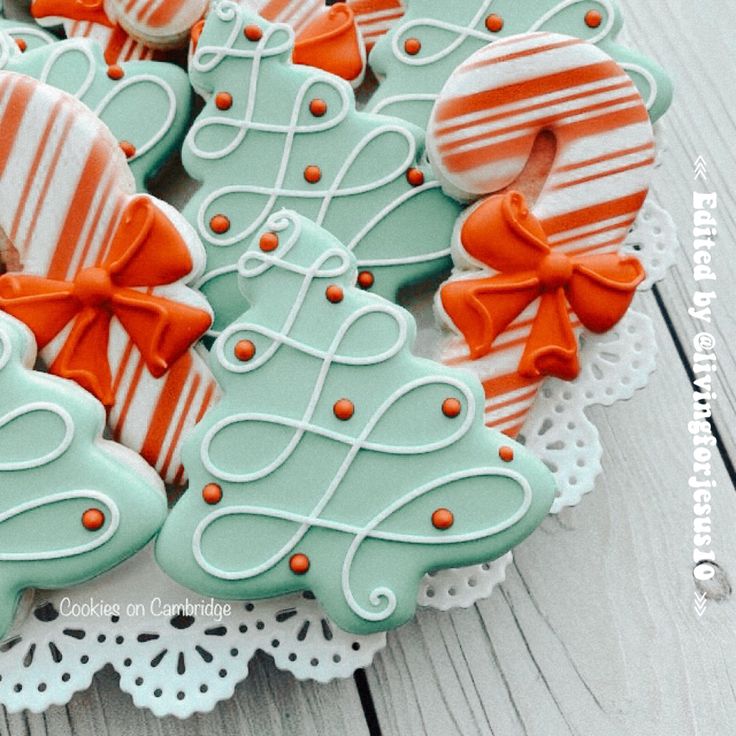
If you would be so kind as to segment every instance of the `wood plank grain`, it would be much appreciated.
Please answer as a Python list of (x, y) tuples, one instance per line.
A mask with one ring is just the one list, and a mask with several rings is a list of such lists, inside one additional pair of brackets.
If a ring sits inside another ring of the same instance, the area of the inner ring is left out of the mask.
[[(691, 409), (689, 384), (654, 301), (645, 297), (637, 308), (650, 314), (663, 338), (659, 368), (649, 387), (630, 402), (592, 411), (605, 447), (604, 474), (596, 490), (577, 507), (549, 520), (516, 553), (516, 563), (501, 593), (467, 611), (442, 614), (424, 611), (415, 622), (393, 634), (368, 675), (384, 734), (460, 734), (622, 736), (659, 736), (724, 733), (723, 724), (736, 723), (736, 699), (730, 682), (736, 682), (736, 641), (733, 636), (734, 605), (727, 582), (721, 585), (724, 602), (710, 603), (702, 621), (693, 612), (692, 545), (692, 501), (687, 484), (692, 448), (686, 426)], [(720, 487), (714, 506), (714, 545), (726, 574), (736, 554), (736, 496), (722, 463), (715, 470)]]
[[(718, 277), (714, 287), (719, 296), (714, 306), (714, 323), (711, 331), (718, 339), (718, 357), (720, 365), (718, 399), (715, 409), (724, 448), (731, 458), (736, 458), (736, 297), (736, 198), (734, 188), (736, 173), (736, 103), (731, 89), (736, 75), (736, 56), (733, 52), (733, 36), (736, 26), (733, 14), (712, 3), (689, 3), (682, 0), (659, 0), (652, 2), (637, 0), (619, 0), (626, 17), (626, 32), (635, 47), (644, 51), (665, 66), (674, 78), (676, 89), (674, 104), (664, 120), (669, 149), (657, 174), (654, 187), (655, 199), (673, 215), (682, 241), (676, 265), (669, 278), (658, 287), (665, 310), (679, 341), (690, 356), (693, 336), (704, 328), (689, 317), (688, 312), (696, 286), (692, 271), (692, 205), (693, 189), (718, 192), (719, 205), (714, 214), (720, 224), (713, 267)], [(693, 163), (701, 154), (708, 165), (708, 184), (694, 180)], [(710, 290), (709, 282), (703, 282), (703, 290)]]
[(212, 713), (195, 716), (184, 721), (173, 718), (156, 719), (149, 711), (136, 709), (129, 696), (120, 690), (116, 673), (109, 667), (95, 677), (94, 684), (88, 691), (79, 694), (65, 707), (54, 707), (42, 715), (0, 713), (0, 736), (164, 736), (231, 735), (254, 736), (302, 734), (306, 736), (343, 736), (347, 733), (363, 736), (368, 734), (361, 706), (354, 683), (349, 679), (324, 685), (298, 682), (292, 675), (278, 671), (267, 657), (261, 655), (252, 660), (250, 677), (238, 686), (232, 699), (217, 706)]

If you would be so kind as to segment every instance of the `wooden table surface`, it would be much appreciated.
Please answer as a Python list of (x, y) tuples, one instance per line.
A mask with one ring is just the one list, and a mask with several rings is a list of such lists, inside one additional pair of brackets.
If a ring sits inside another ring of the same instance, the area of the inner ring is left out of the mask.
[[(659, 362), (649, 386), (631, 401), (591, 412), (605, 448), (604, 471), (596, 489), (580, 506), (548, 520), (517, 552), (506, 583), (490, 599), (467, 610), (448, 613), (422, 611), (414, 622), (389, 635), (389, 642), (372, 667), (350, 679), (326, 685), (299, 682), (259, 655), (231, 701), (219, 705), (213, 713), (181, 721), (157, 718), (134, 707), (130, 698), (119, 691), (113, 670), (100, 672), (90, 690), (42, 715), (1, 713), (0, 735), (209, 734), (429, 735), (564, 736), (725, 736), (736, 733), (736, 608), (729, 580), (736, 572), (736, 280), (736, 101), (735, 7), (715, 0), (618, 0), (626, 13), (629, 42), (666, 66), (676, 81), (676, 103), (666, 118), (670, 150), (655, 180), (655, 198), (674, 215), (682, 243), (676, 267), (654, 293), (640, 295), (636, 308), (653, 318), (658, 336)], [(691, 474), (692, 442), (686, 426), (693, 413), (688, 361), (697, 327), (687, 312), (695, 285), (691, 268), (693, 161), (701, 154), (707, 163), (709, 187), (718, 192), (720, 233), (715, 254), (717, 300), (712, 331), (717, 338), (720, 365), (716, 419), (722, 443), (713, 474), (719, 485), (713, 501), (713, 541), (721, 574), (707, 587), (710, 597), (702, 619), (694, 611)]]

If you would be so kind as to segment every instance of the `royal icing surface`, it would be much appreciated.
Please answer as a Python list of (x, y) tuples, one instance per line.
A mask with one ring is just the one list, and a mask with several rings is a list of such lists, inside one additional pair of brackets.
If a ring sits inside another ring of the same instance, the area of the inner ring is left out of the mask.
[[(0, 68), (16, 50), (20, 53), (38, 48), (56, 42), (58, 39), (37, 26), (14, 19), (5, 19), (2, 2), (0, 4)], [(8, 38), (12, 40), (14, 49), (6, 48), (6, 43)]]
[[(190, 478), (189, 490), (175, 507), (157, 542), (157, 560), (179, 582), (204, 594), (227, 598), (269, 597), (303, 589), (313, 590), (331, 619), (348, 631), (364, 633), (396, 627), (413, 617), (420, 578), (426, 571), (496, 559), (529, 534), (542, 519), (552, 503), (553, 482), (547, 469), (521, 447), (483, 427), (481, 387), (464, 373), (410, 355), (416, 327), (408, 312), (354, 286), (357, 270), (355, 258), (324, 230), (291, 211), (274, 214), (239, 262), (240, 283), (252, 307), (223, 332), (212, 350), (211, 365), (225, 392), (222, 402), (207, 414), (186, 443), (185, 460)], [(377, 481), (390, 475), (391, 483)]]
[(187, 130), (192, 96), (186, 73), (174, 65), (157, 62), (134, 62), (111, 66), (106, 63), (99, 45), (90, 39), (70, 39), (37, 50), (9, 56), (2, 68), (30, 76), (74, 95), (89, 108), (109, 127), (125, 154), (135, 177), (138, 190), (145, 191), (145, 183), (181, 144)]
[(348, 0), (347, 4), (354, 13), (367, 49), (372, 49), (378, 39), (390, 30), (403, 17), (405, 10), (405, 3), (401, 0)]
[(206, 12), (210, 0), (104, 0), (104, 6), (107, 14), (119, 24), (134, 38), (154, 48), (166, 49), (171, 48), (182, 48), (186, 46), (191, 28)]
[(451, 280), (440, 288), (437, 303), (440, 318), (464, 338), (450, 342), (443, 355), (445, 361), (469, 367), (485, 381), (487, 423), (515, 437), (546, 374), (572, 380), (578, 373), (577, 334), (582, 326), (599, 333), (612, 328), (624, 314), (644, 273), (638, 260), (617, 255), (646, 198), (655, 156), (654, 134), (644, 101), (623, 69), (597, 46), (566, 35), (539, 33), (506, 38), (475, 53), (454, 72), (443, 89), (430, 121), (428, 136), (431, 161), (448, 189), (467, 198), (511, 188), (527, 168), (542, 129), (555, 135), (556, 149), (550, 169), (543, 172), (541, 190), (532, 205), (520, 192), (511, 191), (481, 201), (459, 218), (453, 255), (457, 269)]
[(0, 641), (10, 628), (21, 591), (29, 587), (58, 588), (83, 582), (107, 570), (136, 552), (158, 531), (165, 518), (167, 507), (163, 486), (154, 472), (134, 453), (101, 438), (105, 415), (99, 403), (73, 383), (32, 371), (36, 355), (32, 334), (18, 321), (0, 313), (0, 476), (3, 491), (0, 495)]
[(191, 83), (208, 96), (207, 104), (187, 135), (182, 158), (188, 173), (203, 184), (184, 212), (196, 227), (207, 251), (207, 269), (199, 284), (215, 309), (217, 331), (239, 316), (244, 306), (236, 291), (237, 263), (253, 234), (279, 209), (287, 206), (315, 220), (341, 239), (358, 259), (359, 269), (374, 292), (394, 299), (399, 286), (436, 273), (447, 267), (452, 227), (460, 206), (444, 195), (423, 159), (423, 137), (421, 131), (399, 120), (356, 112), (353, 92), (347, 83), (319, 70), (291, 64), (293, 33), (287, 26), (271, 24), (231, 2), (219, 2), (209, 14), (190, 67)]
[(78, 2), (78, 0), (32, 0), (30, 11), (40, 25), (51, 27), (62, 26), (67, 38), (88, 38), (99, 43), (103, 50), (105, 59), (108, 64), (114, 64), (125, 61), (144, 60), (152, 60), (157, 53), (150, 46), (137, 40), (131, 36), (109, 15), (103, 2)]
[(114, 438), (142, 454), (168, 482), (181, 482), (184, 473), (179, 461), (179, 442), (216, 397), (215, 381), (192, 347), (211, 322), (211, 311), (203, 298), (187, 286), (201, 273), (205, 256), (195, 233), (173, 208), (147, 195), (134, 196), (133, 179), (117, 141), (91, 112), (70, 95), (15, 73), (0, 72), (0, 124), (4, 133), (0, 150), (0, 224), (4, 237), (3, 259), (8, 272), (0, 278), (0, 306), (29, 324), (43, 348), (40, 355), (51, 369), (73, 378), (109, 404), (108, 423)]
[(457, 66), (482, 47), (510, 35), (541, 31), (556, 32), (581, 38), (597, 45), (617, 60), (635, 82), (646, 102), (652, 119), (656, 120), (665, 112), (671, 101), (672, 87), (665, 73), (653, 62), (618, 45), (615, 40), (624, 22), (613, 0), (465, 0), (451, 2), (445, 0), (407, 0), (407, 9), (404, 17), (387, 35), (380, 39), (370, 56), (370, 64), (382, 83), (368, 105), (370, 111), (399, 116), (425, 128), (438, 93)]

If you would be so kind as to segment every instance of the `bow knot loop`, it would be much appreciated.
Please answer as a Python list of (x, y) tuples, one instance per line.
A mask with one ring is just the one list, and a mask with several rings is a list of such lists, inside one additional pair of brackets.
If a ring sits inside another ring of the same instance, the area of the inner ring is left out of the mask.
[(84, 306), (100, 307), (108, 304), (112, 298), (113, 290), (113, 283), (109, 273), (105, 268), (92, 267), (81, 271), (75, 278), (73, 282), (73, 291), (74, 295)]
[(564, 254), (553, 252), (543, 258), (539, 265), (538, 276), (541, 288), (545, 291), (550, 291), (567, 286), (572, 278), (574, 271), (574, 265), (572, 260)]

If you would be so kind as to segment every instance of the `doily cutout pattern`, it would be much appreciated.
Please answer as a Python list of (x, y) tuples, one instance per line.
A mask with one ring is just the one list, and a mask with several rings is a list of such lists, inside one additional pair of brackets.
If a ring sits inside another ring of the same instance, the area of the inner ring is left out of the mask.
[[(326, 617), (313, 595), (306, 593), (259, 601), (213, 601), (222, 615), (212, 608), (201, 615), (181, 607), (211, 602), (179, 586), (157, 567), (150, 547), (111, 572), (91, 582), (68, 591), (36, 592), (32, 607), (24, 606), (11, 635), (0, 646), (0, 701), (11, 713), (25, 709), (40, 713), (52, 705), (66, 705), (76, 692), (89, 688), (95, 673), (110, 663), (119, 674), (121, 690), (131, 695), (137, 708), (148, 708), (158, 717), (172, 715), (182, 718), (212, 710), (218, 702), (231, 698), (238, 683), (247, 678), (249, 662), (259, 649), (270, 656), (278, 668), (290, 672), (298, 679), (322, 682), (349, 677), (358, 669), (370, 665), (376, 653), (386, 646), (385, 633), (357, 637), (336, 628)], [(443, 610), (455, 607), (469, 607), (480, 598), (488, 597), (496, 585), (503, 581), (512, 558), (511, 553), (494, 562), (461, 570), (447, 570), (425, 577), (418, 602)]]
[[(621, 322), (611, 331), (602, 335), (583, 333), (581, 353), (581, 373), (575, 381), (567, 382), (552, 378), (545, 381), (518, 439), (542, 459), (555, 476), (558, 488), (551, 513), (559, 513), (562, 509), (579, 504), (583, 497), (594, 489), (595, 481), (601, 471), (602, 447), (597, 429), (585, 413), (586, 408), (597, 404), (605, 406), (632, 398), (635, 392), (645, 387), (656, 367), (657, 349), (653, 322), (646, 316), (631, 309)], [(646, 269), (647, 277), (638, 290), (649, 290), (666, 276), (676, 257), (678, 242), (675, 224), (668, 212), (655, 203), (650, 195), (626, 241), (623, 252), (636, 254)]]

